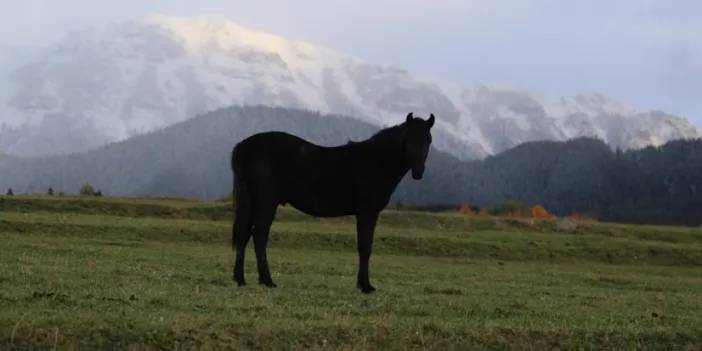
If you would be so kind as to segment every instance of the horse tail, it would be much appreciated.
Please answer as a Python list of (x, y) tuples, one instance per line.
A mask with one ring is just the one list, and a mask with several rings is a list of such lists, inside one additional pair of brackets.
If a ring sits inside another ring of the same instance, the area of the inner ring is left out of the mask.
[(250, 234), (241, 230), (250, 232), (251, 228), (251, 218), (252, 214), (251, 207), (251, 200), (243, 167), (244, 162), (241, 147), (242, 143), (238, 143), (232, 151), (231, 164), (233, 175), (234, 202), (235, 212), (234, 224), (232, 234), (232, 246), (235, 251), (237, 241), (235, 236), (240, 235), (246, 236)]

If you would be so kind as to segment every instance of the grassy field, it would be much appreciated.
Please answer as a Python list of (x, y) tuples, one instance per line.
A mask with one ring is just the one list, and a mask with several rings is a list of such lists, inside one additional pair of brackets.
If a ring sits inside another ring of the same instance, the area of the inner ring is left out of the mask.
[[(553, 221), (521, 221), (498, 218), (469, 218), (464, 215), (385, 211), (379, 222), (371, 265), (371, 279), (379, 292), (367, 296), (355, 290), (356, 258), (353, 218), (314, 219), (284, 207), (273, 226), (269, 255), (273, 277), (279, 287), (271, 290), (254, 284), (237, 289), (231, 279), (232, 252), (230, 244), (231, 204), (168, 199), (130, 199), (0, 196), (0, 349), (349, 349), (515, 349), (538, 350), (565, 349), (702, 349), (702, 229), (617, 225), (583, 221), (574, 232), (558, 231)], [(247, 277), (250, 284), (257, 282), (252, 251), (247, 258)]]

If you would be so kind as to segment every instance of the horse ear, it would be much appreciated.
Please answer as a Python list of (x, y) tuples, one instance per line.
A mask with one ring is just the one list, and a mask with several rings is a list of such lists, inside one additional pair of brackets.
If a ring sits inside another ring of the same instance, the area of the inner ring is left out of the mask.
[(407, 122), (411, 121), (413, 118), (413, 112), (411, 112), (407, 115), (406, 122)]
[(426, 121), (429, 123), (429, 128), (433, 127), (435, 121), (435, 117), (432, 112), (432, 114), (430, 114), (430, 118)]

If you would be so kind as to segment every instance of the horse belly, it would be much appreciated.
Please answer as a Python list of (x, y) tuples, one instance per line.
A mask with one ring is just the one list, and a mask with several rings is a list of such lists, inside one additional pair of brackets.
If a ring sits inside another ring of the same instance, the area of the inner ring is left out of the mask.
[(312, 186), (307, 189), (298, 189), (292, 192), (285, 202), (290, 204), (297, 209), (312, 216), (325, 217), (331, 217), (349, 215), (355, 214), (355, 198), (347, 189), (331, 188), (321, 186), (317, 187)]

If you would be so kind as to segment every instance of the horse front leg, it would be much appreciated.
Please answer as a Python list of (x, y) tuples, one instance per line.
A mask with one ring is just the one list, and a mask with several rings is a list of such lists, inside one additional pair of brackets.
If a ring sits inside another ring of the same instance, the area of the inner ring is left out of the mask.
[(377, 221), (378, 213), (373, 214), (365, 214), (357, 215), (357, 246), (359, 258), (359, 267), (357, 279), (357, 287), (364, 293), (371, 293), (376, 290), (370, 283), (369, 276), (369, 261), (372, 249), (375, 226)]

